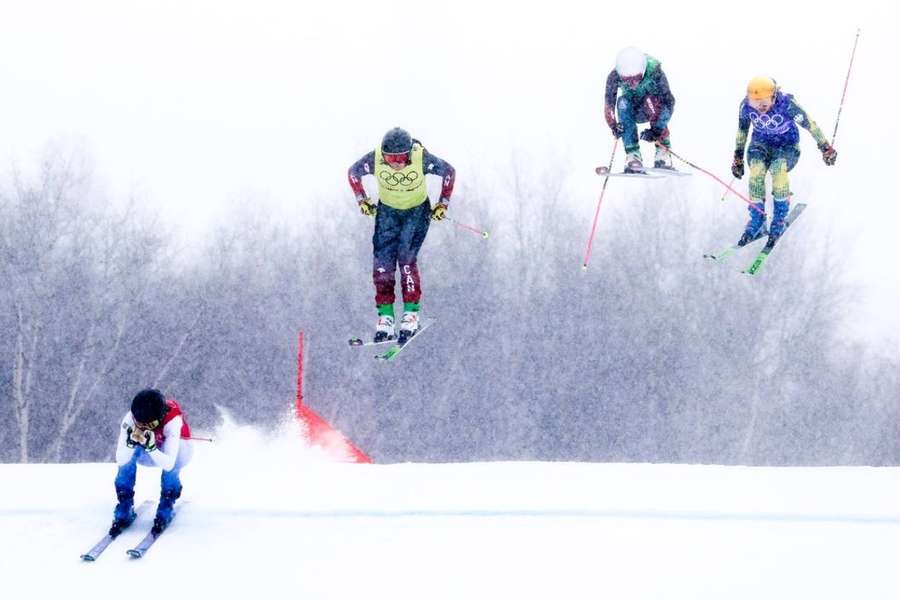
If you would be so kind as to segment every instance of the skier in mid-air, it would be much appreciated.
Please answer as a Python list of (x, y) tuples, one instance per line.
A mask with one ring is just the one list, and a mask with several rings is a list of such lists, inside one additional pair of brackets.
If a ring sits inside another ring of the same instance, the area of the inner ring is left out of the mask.
[(174, 504), (181, 494), (180, 470), (189, 463), (193, 453), (190, 430), (180, 407), (173, 399), (166, 398), (158, 389), (144, 389), (134, 396), (131, 407), (122, 420), (117, 442), (116, 457), (118, 468), (115, 485), (118, 502), (114, 511), (114, 520), (109, 533), (114, 538), (137, 518), (134, 508), (134, 490), (138, 465), (162, 468), (160, 499), (152, 528), (153, 534), (159, 534), (167, 527), (174, 515)]
[[(396, 271), (399, 267), (404, 310), (397, 343), (403, 344), (418, 331), (421, 294), (420, 276), (417, 261), (417, 254), (427, 234), (430, 220), (440, 221), (445, 218), (455, 180), (455, 170), (451, 165), (428, 151), (406, 131), (395, 127), (386, 133), (379, 147), (369, 152), (351, 166), (348, 173), (349, 182), (363, 216), (376, 217), (373, 239), (375, 300), (378, 316), (374, 341), (379, 342), (395, 339), (395, 315), (394, 311)], [(438, 202), (431, 206), (426, 185), (426, 175), (436, 175), (442, 178), (442, 188)], [(362, 182), (363, 175), (373, 175), (377, 183), (379, 204), (375, 204), (367, 195)]]
[(641, 132), (640, 139), (656, 144), (654, 168), (673, 169), (670, 151), (671, 146), (668, 125), (673, 113), (675, 101), (665, 74), (658, 60), (633, 47), (621, 49), (616, 58), (616, 66), (607, 77), (605, 93), (605, 118), (614, 136), (624, 138), (625, 173), (640, 173), (645, 171), (639, 144), (637, 124), (649, 122), (649, 127)]
[[(744, 154), (749, 128), (753, 125), (753, 132), (746, 154), (749, 168), (750, 218), (738, 243), (741, 246), (768, 234), (770, 246), (783, 234), (786, 226), (785, 220), (789, 213), (791, 194), (788, 173), (796, 164), (800, 155), (798, 125), (808, 130), (815, 140), (826, 165), (835, 165), (837, 153), (816, 124), (797, 103), (792, 95), (783, 93), (772, 77), (756, 76), (748, 83), (746, 96), (739, 107), (739, 122), (732, 168), (732, 174), (739, 179), (745, 174)], [(768, 172), (772, 178), (773, 216), (767, 232), (765, 208), (765, 179)]]

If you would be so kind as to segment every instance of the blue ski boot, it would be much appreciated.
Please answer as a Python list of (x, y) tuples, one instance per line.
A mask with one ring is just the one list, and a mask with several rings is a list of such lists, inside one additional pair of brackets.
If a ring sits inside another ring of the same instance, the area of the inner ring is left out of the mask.
[(154, 535), (158, 535), (164, 531), (171, 521), (174, 516), (174, 504), (181, 494), (181, 487), (177, 489), (162, 491), (153, 526), (151, 530)]
[(786, 221), (790, 207), (790, 199), (774, 199), (773, 219), (769, 231), (769, 238), (768, 245), (773, 246), (777, 240), (784, 232), (787, 226)]
[(131, 525), (137, 516), (133, 505), (134, 489), (116, 488), (118, 503), (114, 510), (114, 520), (108, 534), (114, 538)]
[(751, 218), (746, 225), (743, 233), (738, 242), (738, 246), (743, 246), (764, 236), (767, 234), (766, 227), (765, 202), (755, 202), (749, 209)]

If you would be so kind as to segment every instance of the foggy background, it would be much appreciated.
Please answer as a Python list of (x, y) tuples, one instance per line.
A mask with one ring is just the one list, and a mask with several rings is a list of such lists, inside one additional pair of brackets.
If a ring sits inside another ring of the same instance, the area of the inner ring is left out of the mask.
[[(195, 430), (214, 426), (218, 405), (247, 421), (274, 426), (293, 400), (297, 330), (307, 332), (306, 400), (377, 461), (521, 459), (788, 464), (898, 464), (900, 284), (893, 256), (898, 211), (872, 158), (885, 139), (898, 139), (898, 125), (882, 108), (897, 89), (888, 65), (897, 53), (895, 9), (859, 3), (854, 14), (779, 8), (782, 29), (735, 21), (734, 10), (699, 4), (691, 10), (652, 3), (633, 20), (566, 1), (540, 10), (469, 3), (341, 3), (336, 7), (297, 8), (290, 3), (184, 2), (9, 3), (0, 31), (4, 176), (0, 177), (0, 461), (11, 462), (109, 460), (116, 427), (135, 391), (156, 384), (181, 401)], [(589, 272), (578, 272), (601, 183), (592, 168), (608, 161), (612, 142), (602, 117), (603, 85), (619, 47), (633, 44), (661, 59), (677, 99), (672, 125), (674, 151), (724, 177), (731, 162), (738, 105), (749, 76), (770, 73), (805, 107), (830, 138), (857, 25), (863, 30), (837, 140), (838, 164), (826, 169), (808, 133), (801, 132), (802, 159), (790, 176), (795, 199), (811, 205), (756, 280), (736, 272), (750, 256), (725, 265), (706, 264), (700, 256), (736, 240), (747, 217), (744, 205), (699, 172), (684, 180), (611, 181), (604, 200)], [(440, 321), (394, 364), (376, 364), (369, 350), (347, 349), (347, 337), (372, 335), (371, 222), (357, 213), (345, 171), (395, 124), (405, 127), (459, 171), (450, 216), (492, 232), (487, 242), (448, 223), (434, 223), (420, 255), (424, 314)]]

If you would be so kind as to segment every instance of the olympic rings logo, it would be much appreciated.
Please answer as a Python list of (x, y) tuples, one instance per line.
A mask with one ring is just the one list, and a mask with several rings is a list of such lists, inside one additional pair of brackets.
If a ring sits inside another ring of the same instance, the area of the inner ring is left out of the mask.
[(755, 129), (759, 129), (766, 130), (773, 133), (784, 133), (790, 127), (785, 123), (784, 116), (780, 114), (771, 115), (767, 114), (761, 114), (751, 110), (749, 117)]
[(394, 186), (399, 186), (403, 185), (408, 186), (416, 183), (419, 178), (419, 174), (414, 171), (406, 174), (386, 171), (382, 171), (379, 176), (382, 181), (386, 184)]

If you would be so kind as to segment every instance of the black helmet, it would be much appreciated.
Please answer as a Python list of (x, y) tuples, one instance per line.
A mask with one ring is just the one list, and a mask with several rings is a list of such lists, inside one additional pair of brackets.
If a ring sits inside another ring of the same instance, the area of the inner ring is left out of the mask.
[(381, 149), (383, 153), (394, 154), (407, 153), (412, 150), (413, 140), (410, 134), (406, 131), (398, 127), (395, 127), (387, 132), (384, 136), (382, 142)]
[(136, 394), (132, 401), (131, 408), (131, 412), (136, 422), (148, 424), (162, 419), (167, 411), (164, 395), (157, 389), (144, 389)]

